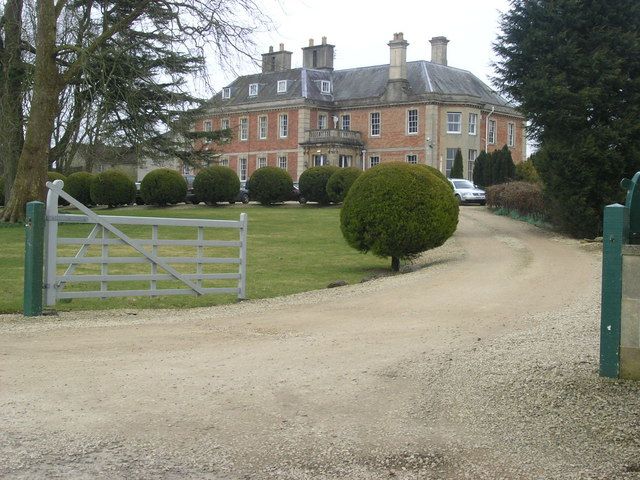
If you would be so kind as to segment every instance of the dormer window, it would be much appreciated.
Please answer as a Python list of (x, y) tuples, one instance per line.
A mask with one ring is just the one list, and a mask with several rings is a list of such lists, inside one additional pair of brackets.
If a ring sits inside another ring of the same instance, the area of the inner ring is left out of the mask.
[(249, 96), (257, 96), (258, 94), (258, 84), (256, 83), (249, 85)]
[(322, 80), (321, 83), (321, 93), (324, 94), (330, 94), (331, 92), (331, 82), (326, 80)]
[(287, 80), (278, 80), (277, 85), (277, 93), (286, 93), (287, 89)]
[(229, 87), (224, 87), (222, 91), (222, 98), (225, 99), (229, 99), (231, 95), (231, 88)]

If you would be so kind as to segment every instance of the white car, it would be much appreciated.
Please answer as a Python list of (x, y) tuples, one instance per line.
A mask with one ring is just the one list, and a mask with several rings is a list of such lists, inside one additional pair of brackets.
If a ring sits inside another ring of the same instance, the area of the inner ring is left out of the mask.
[(452, 178), (448, 181), (453, 185), (454, 193), (460, 204), (465, 203), (477, 203), (484, 206), (486, 202), (485, 195), (485, 191), (479, 188), (469, 181), (465, 179), (460, 179)]

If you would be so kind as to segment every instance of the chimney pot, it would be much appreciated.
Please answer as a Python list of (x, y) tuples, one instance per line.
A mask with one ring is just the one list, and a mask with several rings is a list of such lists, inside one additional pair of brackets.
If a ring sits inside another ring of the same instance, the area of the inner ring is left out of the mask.
[(311, 38), (309, 40), (309, 45), (307, 46), (312, 47), (314, 46), (314, 40), (315, 39)]
[(322, 45), (326, 45), (327, 43), (327, 38), (328, 37), (324, 36), (322, 38)]
[(274, 51), (274, 50), (273, 46), (270, 46), (269, 49), (269, 53), (273, 53)]
[(280, 51), (284, 51), (284, 43), (280, 43)]

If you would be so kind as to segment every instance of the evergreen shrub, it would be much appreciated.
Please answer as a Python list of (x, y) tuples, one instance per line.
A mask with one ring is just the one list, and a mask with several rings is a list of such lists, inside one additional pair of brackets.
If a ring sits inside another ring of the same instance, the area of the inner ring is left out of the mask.
[(538, 218), (545, 218), (546, 215), (541, 186), (538, 184), (520, 181), (514, 181), (492, 186), (486, 188), (486, 204), (491, 208), (500, 208), (515, 212), (523, 216), (530, 216)]
[(247, 184), (247, 188), (250, 193), (251, 198), (259, 202), (264, 205), (269, 205), (280, 202), (284, 202), (290, 198), (293, 190), (293, 182), (291, 177), (287, 171), (281, 168), (270, 166), (257, 169), (251, 176)]
[(327, 182), (326, 189), (327, 194), (331, 202), (336, 203), (342, 203), (352, 185), (362, 172), (359, 168), (350, 167), (348, 168), (342, 168), (332, 174)]
[(136, 191), (135, 182), (125, 174), (117, 170), (109, 170), (95, 175), (91, 183), (90, 192), (91, 201), (96, 205), (106, 205), (111, 208), (121, 205), (126, 205), (134, 202)]
[(201, 170), (196, 176), (193, 183), (193, 188), (197, 201), (203, 201), (208, 204), (215, 204), (221, 202), (235, 202), (240, 190), (240, 181), (237, 174), (229, 167), (225, 166), (216, 165)]
[(4, 177), (2, 176), (0, 176), (0, 206), (4, 206), (5, 204), (5, 192)]
[(340, 216), (342, 233), (348, 244), (354, 248), (363, 252), (371, 251), (375, 255), (382, 257), (392, 257), (392, 269), (398, 271), (400, 259), (410, 259), (422, 252), (442, 245), (456, 230), (458, 219), (459, 206), (451, 188), (442, 174), (427, 166), (402, 163), (390, 163), (379, 165), (365, 172), (354, 182), (345, 199)]
[(327, 205), (331, 202), (326, 189), (328, 181), (332, 174), (339, 170), (339, 167), (326, 165), (324, 166), (313, 167), (306, 170), (300, 175), (299, 182), (300, 195), (308, 201), (318, 202), (323, 205)]
[(174, 170), (163, 168), (159, 168), (151, 171), (145, 175), (140, 185), (140, 194), (145, 204), (160, 206), (164, 206), (185, 201), (187, 190), (187, 183), (180, 173)]
[(457, 149), (452, 167), (450, 174), (450, 178), (464, 178), (463, 167), (463, 161), (461, 149)]
[(65, 182), (64, 190), (70, 195), (85, 205), (91, 205), (92, 203), (90, 192), (91, 185), (94, 175), (88, 172), (75, 172), (68, 176)]

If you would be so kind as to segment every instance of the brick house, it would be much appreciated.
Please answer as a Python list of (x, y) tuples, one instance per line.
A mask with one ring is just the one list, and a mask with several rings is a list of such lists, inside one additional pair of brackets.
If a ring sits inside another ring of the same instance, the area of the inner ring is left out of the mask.
[[(291, 53), (281, 44), (278, 52), (271, 48), (262, 57), (262, 72), (237, 78), (212, 99), (211, 105), (193, 126), (198, 131), (232, 128), (232, 141), (218, 149), (215, 162), (232, 167), (244, 181), (258, 168), (269, 165), (286, 169), (295, 181), (308, 167), (327, 164), (367, 169), (382, 162), (401, 161), (431, 165), (446, 174), (450, 171), (457, 149), (462, 149), (465, 177), (471, 178), (475, 158), (481, 150), (493, 151), (508, 145), (515, 163), (526, 160), (525, 118), (505, 100), (471, 73), (447, 65), (447, 38), (434, 36), (431, 40), (432, 61), (406, 62), (407, 42), (398, 32), (389, 43), (391, 64), (340, 70), (333, 70), (334, 48), (323, 38), (319, 46), (312, 41), (303, 49), (303, 68), (291, 68)], [(195, 148), (210, 149), (211, 145), (199, 141)]]

